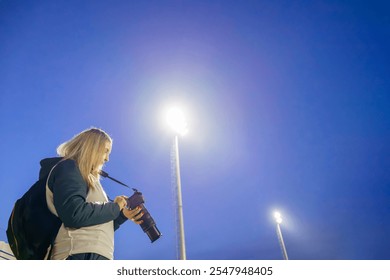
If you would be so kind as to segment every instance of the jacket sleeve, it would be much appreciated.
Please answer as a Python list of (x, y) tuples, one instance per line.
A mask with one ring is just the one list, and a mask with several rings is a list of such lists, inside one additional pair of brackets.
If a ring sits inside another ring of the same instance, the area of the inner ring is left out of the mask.
[(118, 218), (120, 214), (120, 210), (119, 205), (113, 202), (108, 202), (99, 204), (95, 203), (87, 202), (86, 199), (88, 188), (86, 183), (82, 177), (80, 172), (76, 164), (73, 160), (65, 160), (59, 164), (53, 171), (53, 175), (49, 186), (52, 186), (54, 205), (59, 217), (66, 227), (77, 228), (95, 225), (105, 223)]
[(127, 221), (128, 220), (126, 216), (124, 216), (123, 212), (120, 212), (120, 214), (114, 221), (114, 230), (115, 232), (118, 228), (119, 230), (120, 225)]

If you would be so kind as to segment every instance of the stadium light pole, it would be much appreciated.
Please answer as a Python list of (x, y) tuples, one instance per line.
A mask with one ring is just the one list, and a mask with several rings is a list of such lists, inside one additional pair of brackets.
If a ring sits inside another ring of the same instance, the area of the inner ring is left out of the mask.
[(179, 151), (179, 136), (184, 136), (188, 132), (187, 123), (183, 112), (180, 108), (174, 107), (167, 111), (167, 122), (175, 134), (173, 143), (172, 148), (172, 153), (174, 157), (174, 161), (175, 165), (173, 170), (175, 177), (175, 181), (177, 200), (177, 225), (179, 237), (179, 260), (186, 260), (186, 254), (185, 237), (184, 230), (183, 207), (182, 199), (181, 182), (180, 172)]
[(280, 225), (282, 222), (282, 217), (280, 213), (275, 211), (274, 216), (276, 223), (276, 230), (279, 242), (282, 252), (282, 253), (284, 260), (288, 260), (288, 257), (286, 247), (283, 238)]

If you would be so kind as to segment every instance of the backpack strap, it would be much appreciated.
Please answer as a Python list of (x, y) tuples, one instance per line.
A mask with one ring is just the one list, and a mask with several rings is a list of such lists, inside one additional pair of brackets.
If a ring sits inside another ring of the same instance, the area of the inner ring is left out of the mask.
[[(50, 189), (48, 185), (48, 182), (51, 174), (54, 169), (62, 160), (58, 162), (50, 171), (46, 181), (46, 203), (48, 208), (51, 213), (58, 217), (58, 214), (55, 208), (53, 198), (53, 193)], [(51, 258), (52, 253), (54, 244), (54, 239), (53, 239), (47, 251), (46, 255), (44, 259), (46, 260), (50, 260)]]
[(49, 180), (50, 176), (54, 169), (58, 164), (57, 162), (57, 164), (53, 166), (53, 167), (50, 171), (48, 177), (47, 175), (46, 184), (46, 202), (47, 206), (52, 213), (58, 217), (57, 211), (55, 207), (54, 208), (53, 193), (50, 189), (49, 186)]
[(53, 198), (53, 193), (50, 189), (48, 185), (48, 182), (51, 174), (54, 169), (62, 160), (56, 164), (50, 171), (46, 181), (46, 199), (47, 207), (49, 208), (50, 212), (54, 214), (54, 215), (58, 217), (58, 214), (55, 208)]

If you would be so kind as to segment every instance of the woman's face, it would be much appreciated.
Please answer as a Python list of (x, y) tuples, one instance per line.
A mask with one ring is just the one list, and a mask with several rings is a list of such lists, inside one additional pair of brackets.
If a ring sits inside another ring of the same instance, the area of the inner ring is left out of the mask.
[(100, 168), (101, 167), (105, 164), (104, 163), (109, 161), (109, 156), (111, 152), (112, 148), (112, 144), (111, 143), (107, 141), (105, 145), (105, 150), (103, 155), (102, 156)]

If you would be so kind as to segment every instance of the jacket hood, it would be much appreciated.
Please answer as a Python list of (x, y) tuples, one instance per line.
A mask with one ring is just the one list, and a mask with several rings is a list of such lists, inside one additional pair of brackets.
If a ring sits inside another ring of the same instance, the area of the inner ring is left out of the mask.
[(39, 174), (39, 179), (41, 179), (47, 176), (52, 168), (63, 158), (61, 157), (55, 157), (51, 158), (46, 158), (41, 160), (40, 163), (41, 166)]

